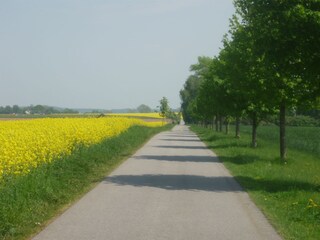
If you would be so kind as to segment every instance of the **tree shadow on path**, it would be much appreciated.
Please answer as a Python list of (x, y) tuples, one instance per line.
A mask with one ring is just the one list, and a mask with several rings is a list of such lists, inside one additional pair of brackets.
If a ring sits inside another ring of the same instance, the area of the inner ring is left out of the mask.
[(150, 174), (145, 174), (143, 175), (116, 175), (106, 178), (104, 182), (114, 184), (121, 186), (130, 185), (128, 186), (143, 187), (150, 187), (159, 188), (167, 190), (179, 190), (198, 191), (221, 192), (244, 192), (243, 188), (236, 182), (238, 181), (244, 185), (246, 190), (257, 191), (262, 191), (272, 193), (278, 192), (302, 190), (320, 192), (319, 186), (304, 182), (294, 181), (272, 180), (258, 180), (250, 177), (240, 176), (234, 178), (230, 176), (214, 176), (210, 177), (206, 176), (190, 175), (172, 175)]
[(178, 155), (180, 156), (168, 155), (137, 155), (139, 156), (135, 156), (134, 159), (139, 160), (148, 160), (161, 161), (180, 162), (199, 162), (199, 163), (203, 162), (212, 163), (216, 163), (220, 162), (217, 157), (209, 156), (204, 156), (188, 155), (184, 156)]
[(190, 146), (174, 145), (158, 145), (153, 147), (162, 148), (177, 149), (202, 149), (200, 150), (208, 149), (207, 147), (201, 146)]
[(193, 139), (177, 138), (163, 138), (159, 140), (165, 141), (169, 141), (180, 142), (178, 141), (187, 142), (202, 142), (198, 139)]
[(117, 175), (109, 177), (104, 181), (107, 183), (112, 183), (118, 185), (129, 185), (137, 187), (152, 187), (164, 189), (169, 190), (180, 190), (201, 191), (224, 192), (239, 192), (243, 191), (239, 184), (231, 177), (224, 176), (222, 177), (211, 177), (191, 175), (156, 175), (147, 174), (143, 175)]
[(163, 134), (163, 137), (177, 137), (192, 138), (197, 138), (197, 135), (193, 134), (178, 134), (172, 133), (170, 134)]

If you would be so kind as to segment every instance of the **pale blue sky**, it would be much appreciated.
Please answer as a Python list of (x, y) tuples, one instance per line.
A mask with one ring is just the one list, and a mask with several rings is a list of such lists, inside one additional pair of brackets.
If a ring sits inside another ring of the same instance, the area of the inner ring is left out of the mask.
[(211, 56), (218, 54), (223, 35), (228, 31), (229, 19), (235, 11), (231, 0), (0, 0), (0, 106), (16, 104), (20, 105), (41, 104), (64, 107), (79, 108), (134, 108), (141, 104), (146, 104), (153, 108), (159, 105), (159, 101), (164, 95), (169, 99), (170, 107), (180, 107), (179, 91), (190, 74), (189, 66), (197, 62), (197, 57), (202, 55)]

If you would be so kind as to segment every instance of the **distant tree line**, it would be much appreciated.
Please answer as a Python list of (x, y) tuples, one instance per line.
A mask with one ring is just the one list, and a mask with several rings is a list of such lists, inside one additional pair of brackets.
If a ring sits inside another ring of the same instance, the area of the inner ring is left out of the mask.
[[(127, 108), (121, 109), (103, 110), (96, 110), (92, 112), (99, 113), (147, 113), (158, 112), (158, 109), (153, 109), (147, 105), (146, 104), (142, 104), (135, 108)], [(181, 110), (179, 109), (172, 109), (172, 111), (178, 112)], [(156, 107), (159, 108), (159, 107), (160, 106)]]
[(97, 110), (91, 111), (94, 113), (151, 113), (156, 111), (152, 109), (147, 105), (143, 104), (142, 104), (135, 108), (125, 108), (121, 109), (103, 110)]
[(60, 109), (48, 106), (42, 105), (36, 105), (34, 106), (32, 105), (24, 107), (16, 105), (11, 106), (7, 105), (8, 106), (0, 106), (0, 114), (51, 114), (66, 113), (71, 114), (78, 113), (78, 111), (71, 109), (68, 108)]
[[(72, 114), (79, 113), (79, 111), (77, 110), (72, 109), (68, 108), (60, 108), (43, 105), (38, 105), (22, 106), (14, 105), (12, 106), (8, 105), (6, 106), (0, 106), (0, 114), (57, 114), (61, 113)], [(85, 112), (96, 113), (110, 113), (114, 112), (133, 113), (150, 113), (155, 112), (158, 110), (150, 108), (148, 105), (142, 104), (137, 107), (138, 108), (133, 108), (113, 110), (109, 110), (89, 109), (83, 109), (79, 110), (82, 112), (87, 111)], [(178, 111), (180, 110), (175, 110)]]
[(230, 27), (229, 32), (223, 39), (223, 47), (217, 56), (212, 57), (199, 57), (198, 62), (190, 67), (193, 74), (187, 79), (180, 93), (184, 120), (189, 123), (202, 123), (207, 125), (211, 122), (217, 131), (221, 131), (224, 123), (228, 132), (229, 121), (234, 120), (236, 124), (236, 137), (240, 137), (240, 125), (241, 119), (246, 118), (250, 119), (252, 126), (252, 146), (257, 147), (257, 127), (262, 120), (277, 114), (280, 137), (280, 156), (285, 162), (286, 154), (286, 119), (287, 115), (306, 114), (319, 119), (320, 85), (320, 2), (316, 0), (285, 0), (281, 1), (267, 0), (263, 1), (235, 0), (236, 13), (230, 20)]

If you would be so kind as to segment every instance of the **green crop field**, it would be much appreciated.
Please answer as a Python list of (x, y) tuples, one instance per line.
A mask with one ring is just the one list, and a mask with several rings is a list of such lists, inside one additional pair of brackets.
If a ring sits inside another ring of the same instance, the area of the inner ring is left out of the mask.
[[(298, 149), (307, 153), (316, 154), (314, 155), (320, 156), (320, 127), (287, 127), (287, 146), (290, 148)], [(258, 138), (264, 140), (271, 141), (276, 144), (279, 144), (279, 128), (276, 126), (262, 126), (258, 128)], [(245, 135), (251, 134), (251, 126), (241, 126), (241, 132), (247, 134)]]

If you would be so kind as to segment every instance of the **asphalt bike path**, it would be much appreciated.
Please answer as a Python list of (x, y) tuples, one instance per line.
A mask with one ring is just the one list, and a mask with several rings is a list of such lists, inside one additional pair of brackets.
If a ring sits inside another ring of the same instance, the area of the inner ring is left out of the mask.
[(263, 215), (252, 202), (247, 194), (218, 160), (214, 153), (210, 151), (188, 127), (180, 125), (173, 128), (173, 130), (161, 133), (152, 138), (147, 144), (121, 165), (109, 176), (37, 235), (33, 240), (176, 240), (226, 240), (231, 239), (258, 240), (262, 239), (271, 240), (281, 239)]

